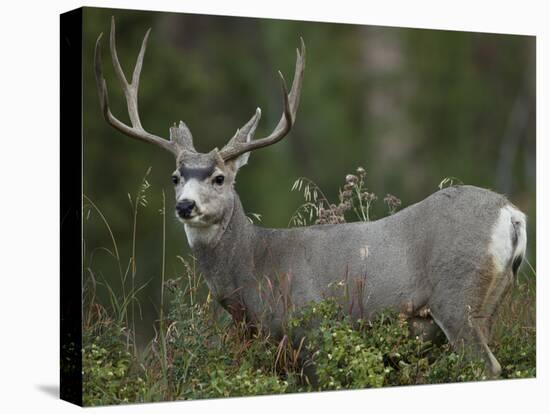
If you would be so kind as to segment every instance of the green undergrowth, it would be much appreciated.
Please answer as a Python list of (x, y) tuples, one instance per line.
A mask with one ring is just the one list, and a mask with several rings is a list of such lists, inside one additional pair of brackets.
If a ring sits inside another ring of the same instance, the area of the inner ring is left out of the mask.
[[(487, 380), (482, 361), (472, 361), (453, 351), (445, 341), (435, 344), (410, 335), (407, 320), (392, 312), (383, 312), (370, 322), (352, 320), (337, 303), (329, 299), (308, 306), (288, 321), (286, 335), (277, 341), (261, 330), (251, 333), (242, 326), (234, 324), (229, 315), (207, 297), (190, 303), (188, 291), (174, 283), (169, 312), (166, 317), (164, 335), (159, 335), (145, 348), (135, 353), (128, 327), (111, 317), (105, 308), (95, 303), (84, 331), (83, 365), (85, 405), (95, 405), (288, 393), (310, 391), (370, 388), (389, 386)], [(503, 368), (502, 378), (527, 378), (535, 376), (535, 326), (526, 326), (517, 319), (526, 316), (512, 312), (533, 293), (526, 281), (516, 285), (505, 309), (499, 316), (491, 347)], [(311, 385), (303, 372), (303, 365), (298, 357), (300, 350), (317, 375), (317, 382)], [(288, 338), (298, 330), (306, 340), (292, 343)]]

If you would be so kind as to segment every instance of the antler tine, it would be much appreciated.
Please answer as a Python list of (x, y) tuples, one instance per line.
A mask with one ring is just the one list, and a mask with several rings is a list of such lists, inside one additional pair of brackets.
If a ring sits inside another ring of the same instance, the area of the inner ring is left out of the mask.
[(111, 22), (110, 43), (111, 55), (115, 72), (121, 84), (126, 99), (128, 112), (132, 126), (131, 127), (122, 122), (112, 114), (109, 105), (107, 85), (102, 70), (101, 48), (102, 32), (98, 37), (96, 42), (94, 59), (96, 84), (98, 91), (102, 113), (108, 123), (121, 132), (133, 138), (154, 144), (172, 153), (177, 157), (182, 149), (173, 141), (167, 140), (152, 134), (144, 130), (141, 124), (138, 109), (138, 103), (137, 99), (140, 75), (150, 29), (146, 33), (144, 37), (134, 70), (131, 83), (128, 83), (119, 61), (116, 49), (115, 30), (115, 22), (113, 17)]
[(299, 103), (305, 68), (305, 57), (306, 51), (304, 42), (301, 37), (301, 50), (296, 49), (297, 54), (294, 78), (290, 92), (288, 92), (285, 80), (281, 72), (279, 71), (283, 101), (283, 113), (280, 120), (271, 134), (266, 137), (246, 142), (239, 142), (231, 143), (220, 151), (221, 157), (226, 161), (233, 159), (246, 152), (274, 144), (286, 136), (294, 124)]

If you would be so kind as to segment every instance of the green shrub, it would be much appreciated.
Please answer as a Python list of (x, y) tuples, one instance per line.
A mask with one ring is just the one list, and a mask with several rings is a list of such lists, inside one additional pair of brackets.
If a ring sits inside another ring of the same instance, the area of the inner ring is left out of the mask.
[[(244, 332), (243, 328), (234, 324), (228, 315), (208, 301), (189, 303), (178, 289), (174, 294), (166, 324), (166, 370), (161, 369), (163, 354), (158, 340), (144, 351), (140, 359), (131, 352), (133, 346), (127, 343), (127, 328), (103, 321), (101, 326), (86, 327), (83, 354), (84, 400), (85, 405), (97, 405), (165, 400), (210, 398), (296, 392), (311, 390), (330, 390), (485, 380), (483, 361), (471, 360), (452, 350), (448, 344), (436, 345), (410, 335), (407, 321), (394, 312), (382, 312), (369, 323), (362, 320), (352, 320), (335, 301), (329, 299), (306, 306), (288, 322), (288, 334), (299, 334), (306, 338), (305, 347), (311, 363), (317, 374), (317, 384), (304, 384), (296, 357), (298, 350), (287, 341), (276, 342), (260, 331), (253, 334)], [(517, 324), (508, 326), (502, 322), (510, 335), (499, 336), (491, 346), (503, 367), (503, 378), (525, 378), (535, 376), (535, 331)]]
[(143, 397), (147, 392), (145, 381), (135, 370), (136, 360), (133, 354), (128, 351), (125, 344), (121, 338), (121, 331), (114, 326), (93, 337), (84, 335), (83, 341), (84, 345), (82, 352), (83, 376), (83, 402), (85, 406), (106, 405), (143, 401)]
[(231, 369), (217, 368), (210, 372), (208, 386), (195, 394), (194, 398), (205, 398), (228, 397), (253, 395), (274, 394), (286, 392), (289, 386), (288, 382), (275, 375), (268, 375), (262, 370), (246, 365), (236, 368)]
[(430, 365), (426, 373), (426, 383), (430, 383), (434, 384), (455, 382), (476, 381), (489, 379), (485, 372), (485, 363), (480, 359), (475, 359), (467, 358), (464, 353), (458, 353), (452, 350), (450, 345), (447, 343), (431, 350), (434, 360)]
[(383, 312), (370, 323), (360, 320), (353, 322), (332, 299), (309, 305), (297, 318), (291, 321), (289, 328), (293, 329), (309, 326), (305, 335), (308, 341), (308, 349), (311, 353), (311, 362), (315, 368), (318, 378), (318, 386), (319, 390), (379, 387), (384, 386), (482, 380), (487, 378), (484, 372), (484, 363), (480, 360), (471, 360), (450, 350), (449, 345), (435, 346), (430, 342), (410, 335), (407, 321), (394, 312)]
[(243, 327), (234, 324), (227, 313), (221, 311), (208, 301), (191, 304), (185, 299), (182, 289), (175, 292), (169, 317), (170, 330), (167, 336), (167, 343), (169, 366), (168, 375), (175, 398), (192, 399), (265, 394), (286, 392), (290, 385), (295, 382), (291, 375), (288, 380), (279, 375), (274, 367), (277, 354), (277, 345), (260, 332), (253, 335), (245, 333)]
[(495, 331), (492, 349), (503, 369), (502, 378), (531, 378), (536, 376), (536, 311), (535, 278), (520, 272), (519, 279), (511, 294), (506, 299), (501, 309)]
[(495, 344), (494, 350), (497, 358), (501, 364), (503, 369), (502, 378), (531, 378), (536, 377), (536, 338), (534, 328), (516, 326), (510, 328), (509, 335), (503, 336), (499, 342)]
[(311, 354), (311, 361), (316, 371), (319, 390), (334, 389), (372, 387), (381, 387), (384, 383), (388, 371), (384, 366), (382, 352), (364, 342), (361, 331), (352, 328), (350, 319), (344, 316), (340, 307), (333, 300), (326, 300), (321, 302), (312, 304), (304, 309), (299, 316), (289, 321), (289, 329), (293, 335), (297, 329), (306, 328), (307, 349)]

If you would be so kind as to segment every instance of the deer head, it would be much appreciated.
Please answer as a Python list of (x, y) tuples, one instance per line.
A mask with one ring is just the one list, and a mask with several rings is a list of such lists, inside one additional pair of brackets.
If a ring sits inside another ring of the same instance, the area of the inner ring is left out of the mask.
[(128, 82), (118, 59), (115, 37), (115, 21), (112, 17), (110, 36), (110, 52), (116, 75), (122, 87), (127, 105), (131, 126), (124, 123), (115, 117), (110, 110), (107, 87), (102, 71), (101, 48), (102, 33), (97, 39), (95, 49), (95, 74), (102, 113), (108, 123), (127, 136), (154, 144), (172, 153), (176, 160), (176, 169), (172, 175), (176, 196), (176, 210), (178, 218), (187, 225), (193, 227), (206, 227), (220, 223), (233, 204), (235, 176), (240, 167), (246, 164), (251, 151), (274, 144), (286, 136), (294, 124), (299, 102), (305, 67), (305, 45), (301, 38), (301, 49), (297, 51), (297, 56), (293, 83), (289, 93), (283, 75), (279, 72), (283, 101), (283, 115), (271, 134), (263, 138), (253, 139), (261, 116), (261, 109), (257, 108), (255, 114), (242, 128), (238, 129), (234, 135), (222, 149), (215, 148), (207, 153), (200, 153), (194, 148), (192, 134), (183, 121), (169, 129), (169, 140), (152, 134), (142, 127), (138, 110), (138, 93), (141, 69), (149, 35), (150, 29), (145, 34), (130, 83)]

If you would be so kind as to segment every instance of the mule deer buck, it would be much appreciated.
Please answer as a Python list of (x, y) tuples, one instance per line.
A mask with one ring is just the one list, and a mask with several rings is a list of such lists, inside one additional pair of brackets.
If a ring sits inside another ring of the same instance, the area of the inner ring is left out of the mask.
[(176, 160), (176, 168), (172, 175), (175, 191), (177, 217), (183, 222), (187, 239), (212, 294), (235, 319), (264, 325), (275, 337), (283, 335), (284, 306), (271, 306), (266, 313), (266, 302), (254, 287), (260, 279), (276, 285), (278, 275), (287, 275), (287, 293), (294, 309), (322, 299), (330, 287), (346, 277), (364, 277), (366, 285), (362, 295), (364, 318), (388, 308), (407, 312), (408, 317), (438, 325), (452, 344), (473, 350), (473, 355), (484, 358), (489, 374), (499, 375), (501, 368), (488, 346), (491, 323), (503, 295), (510, 287), (524, 256), (526, 247), (526, 216), (504, 197), (488, 190), (467, 185), (447, 187), (393, 215), (371, 222), (317, 225), (283, 229), (263, 228), (252, 224), (246, 216), (234, 186), (236, 174), (247, 162), (251, 151), (275, 144), (287, 135), (295, 122), (305, 70), (305, 48), (303, 40), (297, 54), (294, 78), (290, 93), (279, 71), (283, 98), (283, 113), (272, 133), (262, 139), (253, 139), (261, 114), (259, 107), (248, 122), (240, 128), (223, 148), (200, 154), (194, 149), (191, 132), (183, 122), (170, 128), (168, 140), (147, 132), (140, 122), (137, 97), (141, 70), (150, 28), (144, 37), (131, 80), (127, 81), (118, 59), (115, 43), (115, 23), (111, 20), (110, 51), (115, 71), (125, 95), (131, 126), (122, 122), (111, 113), (101, 61), (101, 33), (97, 40), (95, 50), (95, 73), (102, 113), (107, 122), (125, 135), (156, 145), (172, 153)]

